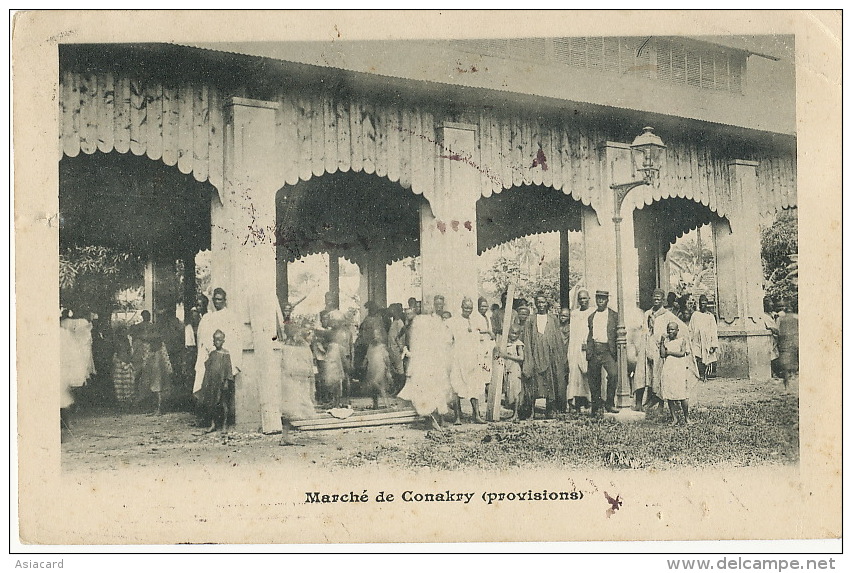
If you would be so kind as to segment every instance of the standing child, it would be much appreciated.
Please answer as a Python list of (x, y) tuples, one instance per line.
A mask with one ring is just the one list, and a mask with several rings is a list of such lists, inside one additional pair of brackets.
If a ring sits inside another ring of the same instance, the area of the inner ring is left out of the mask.
[(200, 396), (200, 402), (204, 411), (211, 420), (211, 425), (204, 433), (210, 433), (219, 428), (225, 441), (227, 433), (227, 423), (230, 406), (234, 391), (234, 379), (230, 354), (223, 347), (225, 340), (225, 334), (220, 330), (216, 330), (213, 335), (213, 349), (205, 362), (205, 371)]
[[(661, 399), (668, 401), (669, 409), (672, 416), (672, 425), (688, 425), (688, 385), (696, 378), (695, 365), (689, 350), (689, 343), (685, 337), (678, 338), (678, 324), (670, 321), (667, 326), (667, 337), (660, 343), (660, 355), (663, 360), (660, 385)], [(679, 408), (682, 412), (682, 419), (676, 414)]]
[(376, 328), (365, 356), (365, 375), (367, 386), (371, 389), (374, 410), (379, 408), (379, 397), (381, 397), (384, 407), (388, 408), (387, 390), (392, 381), (390, 357), (388, 349), (378, 328)]
[(511, 421), (518, 421), (518, 409), (522, 400), (523, 387), (521, 378), (522, 366), (524, 359), (524, 343), (519, 339), (520, 333), (520, 328), (516, 322), (509, 331), (505, 349), (501, 353), (499, 348), (494, 350), (496, 355), (494, 373), (502, 378), (502, 385), (507, 397), (507, 405), (512, 407), (513, 411)]

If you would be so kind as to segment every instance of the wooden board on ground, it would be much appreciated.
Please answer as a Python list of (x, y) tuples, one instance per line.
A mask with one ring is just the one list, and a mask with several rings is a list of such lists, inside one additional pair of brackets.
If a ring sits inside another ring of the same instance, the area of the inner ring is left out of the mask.
[[(503, 390), (502, 386), (504, 377), (502, 372), (496, 372), (495, 369), (493, 376), (488, 398), (486, 417), (487, 421), (500, 421), (500, 407)], [(506, 348), (506, 343), (508, 332), (511, 326), (515, 293), (515, 285), (511, 282), (508, 287), (506, 300), (502, 324), (502, 333), (497, 337), (496, 346), (499, 352), (504, 352)]]
[(303, 431), (365, 427), (409, 423), (421, 419), (413, 409), (397, 411), (365, 414), (354, 414), (346, 418), (336, 418), (328, 414), (309, 419), (290, 421), (290, 425), (295, 429)]

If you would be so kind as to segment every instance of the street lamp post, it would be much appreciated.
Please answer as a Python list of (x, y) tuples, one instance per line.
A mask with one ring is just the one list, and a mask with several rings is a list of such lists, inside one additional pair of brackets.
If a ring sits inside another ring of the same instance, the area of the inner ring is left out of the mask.
[(657, 183), (662, 155), (666, 148), (661, 138), (653, 133), (653, 128), (645, 127), (642, 134), (636, 137), (630, 147), (635, 171), (642, 175), (641, 179), (623, 183), (609, 185), (613, 192), (613, 220), (615, 232), (616, 250), (616, 281), (618, 316), (616, 341), (617, 345), (618, 377), (620, 383), (624, 385), (627, 381), (627, 332), (625, 322), (626, 311), (624, 297), (622, 248), (621, 239), (622, 205), (629, 192), (636, 187), (643, 185), (653, 185)]

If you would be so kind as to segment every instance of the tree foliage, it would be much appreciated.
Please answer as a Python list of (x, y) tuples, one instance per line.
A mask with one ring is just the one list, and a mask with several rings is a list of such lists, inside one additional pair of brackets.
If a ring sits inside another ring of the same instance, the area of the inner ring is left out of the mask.
[(61, 249), (59, 256), (59, 273), (60, 305), (78, 312), (93, 311), (100, 313), (109, 313), (118, 306), (116, 294), (120, 291), (139, 286), (143, 279), (144, 261), (140, 256), (106, 247), (98, 246), (73, 246)]
[[(516, 297), (532, 301), (536, 293), (542, 292), (554, 306), (558, 305), (560, 296), (560, 278), (559, 259), (554, 257), (547, 258), (537, 251), (535, 244), (526, 238), (519, 238), (503, 246), (503, 254), (496, 259), (490, 268), (484, 271), (481, 278), (483, 286), (488, 285), (491, 295), (496, 298), (506, 291), (510, 282), (514, 282), (517, 288)], [(583, 281), (583, 274), (572, 266), (569, 270), (569, 289)], [(578, 255), (571, 260), (580, 260)]]
[(715, 258), (712, 250), (704, 243), (699, 244), (697, 237), (685, 236), (678, 240), (671, 248), (667, 258), (672, 270), (671, 277), (671, 283), (678, 295), (689, 294), (697, 295), (715, 293)]
[(777, 215), (773, 225), (762, 229), (761, 244), (761, 252), (763, 263), (764, 276), (766, 281), (765, 290), (766, 294), (777, 300), (783, 298), (793, 301), (798, 301), (798, 221), (796, 209), (781, 210)]

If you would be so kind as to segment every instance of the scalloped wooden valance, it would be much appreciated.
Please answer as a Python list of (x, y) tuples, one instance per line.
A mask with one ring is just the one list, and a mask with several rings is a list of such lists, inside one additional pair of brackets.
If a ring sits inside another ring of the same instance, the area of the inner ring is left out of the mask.
[[(436, 175), (441, 158), (456, 158), (479, 172), (480, 193), (484, 198), (516, 186), (541, 185), (555, 189), (600, 212), (609, 204), (609, 190), (602, 182), (603, 159), (597, 145), (610, 138), (603, 129), (567, 120), (562, 121), (483, 110), (474, 115), (478, 124), (477, 153), (470, 157), (442, 146), (438, 128), (444, 118), (436, 115), (439, 102), (428, 108), (402, 103), (377, 103), (318, 89), (311, 93), (294, 93), (282, 87), (277, 98), (276, 143), (281, 161), (282, 186), (339, 171), (374, 173), (426, 197), (434, 205)], [(171, 83), (137, 79), (130, 73), (64, 71), (60, 79), (60, 157), (100, 151), (146, 155), (223, 190), (225, 97), (216, 86), (194, 81)], [(634, 191), (638, 200), (647, 205), (669, 196), (695, 200), (723, 217), (732, 211), (726, 163), (731, 159), (683, 134), (662, 134), (669, 148), (659, 188), (640, 187)], [(795, 156), (757, 155), (745, 159), (758, 160), (758, 206), (765, 212), (797, 205)]]

